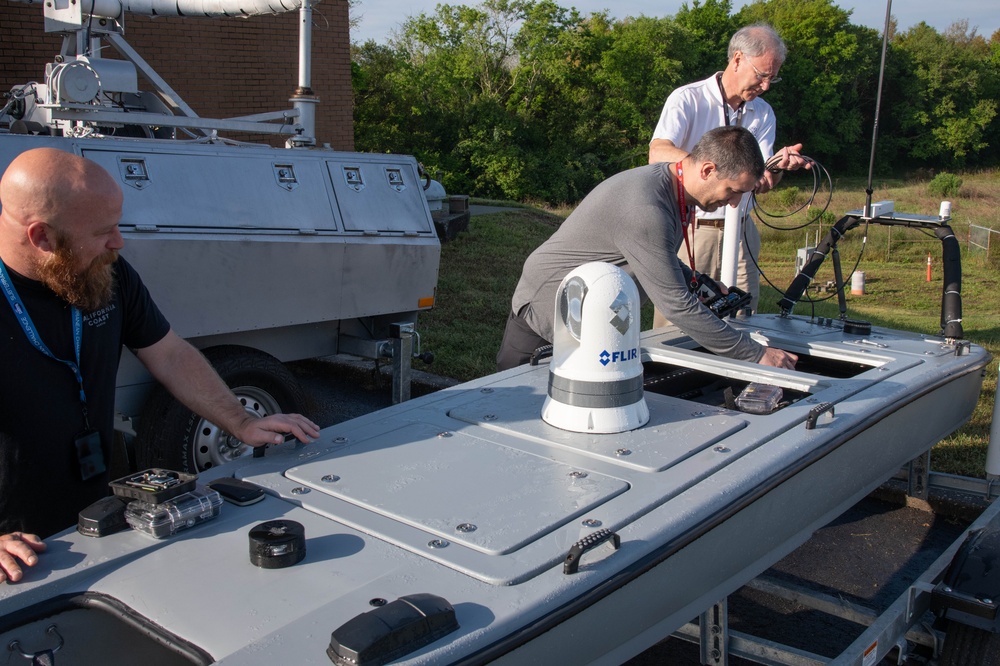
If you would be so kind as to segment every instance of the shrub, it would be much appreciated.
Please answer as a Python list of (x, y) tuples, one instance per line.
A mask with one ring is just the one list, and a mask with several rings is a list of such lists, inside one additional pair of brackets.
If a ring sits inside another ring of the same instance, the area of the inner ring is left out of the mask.
[(931, 194), (943, 197), (947, 197), (957, 195), (963, 183), (962, 179), (957, 175), (946, 172), (941, 172), (932, 179), (928, 185), (928, 189)]
[(826, 227), (831, 227), (837, 222), (838, 218), (832, 211), (826, 210), (821, 214), (820, 219), (820, 224)]
[(800, 196), (800, 191), (798, 187), (792, 186), (790, 187), (780, 187), (773, 191), (771, 200), (778, 206), (785, 209), (790, 209), (797, 206)]

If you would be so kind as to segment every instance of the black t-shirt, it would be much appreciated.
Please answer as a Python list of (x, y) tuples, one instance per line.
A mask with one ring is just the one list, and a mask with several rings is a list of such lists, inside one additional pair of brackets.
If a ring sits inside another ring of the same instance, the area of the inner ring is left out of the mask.
[[(76, 524), (78, 511), (108, 494), (108, 471), (84, 482), (74, 441), (85, 429), (78, 380), (68, 365), (48, 357), (31, 345), (5, 297), (0, 296), (0, 534), (18, 530), (48, 536)], [(115, 265), (115, 294), (109, 306), (84, 316), (80, 368), (83, 377), (90, 427), (99, 432), (105, 464), (109, 465), (113, 432), (116, 377), (123, 344), (134, 350), (149, 346), (166, 336), (170, 326), (156, 306), (135, 270), (121, 257)], [(42, 284), (8, 270), (12, 282), (45, 345), (58, 359), (75, 360), (71, 307)]]

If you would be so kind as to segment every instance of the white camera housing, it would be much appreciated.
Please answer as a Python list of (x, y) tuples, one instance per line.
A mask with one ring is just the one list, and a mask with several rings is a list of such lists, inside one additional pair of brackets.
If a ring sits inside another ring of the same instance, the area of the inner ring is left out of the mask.
[(643, 371), (640, 348), (639, 292), (632, 278), (622, 269), (607, 263), (593, 262), (579, 267), (566, 276), (556, 293), (552, 360), (550, 364), (548, 394), (542, 407), (542, 419), (551, 425), (568, 431), (594, 433), (617, 433), (635, 429), (649, 421), (649, 411), (643, 396)]

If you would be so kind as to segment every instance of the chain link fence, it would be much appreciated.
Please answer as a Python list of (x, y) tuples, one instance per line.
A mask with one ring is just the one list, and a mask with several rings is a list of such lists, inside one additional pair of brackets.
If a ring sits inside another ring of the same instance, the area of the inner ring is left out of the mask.
[(981, 256), (986, 263), (991, 264), (1000, 264), (1000, 231), (978, 225), (970, 224), (969, 229), (969, 242), (968, 247), (970, 256)]

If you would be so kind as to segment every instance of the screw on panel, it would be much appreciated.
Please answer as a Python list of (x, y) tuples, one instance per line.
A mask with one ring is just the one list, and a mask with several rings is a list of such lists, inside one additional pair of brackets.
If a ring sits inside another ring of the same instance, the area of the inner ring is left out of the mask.
[(476, 525), (469, 523), (462, 523), (456, 526), (456, 531), (464, 533), (470, 533), (476, 531), (477, 527)]
[(589, 475), (585, 472), (581, 471), (573, 471), (569, 473), (569, 476), (575, 478), (585, 478)]
[(627, 456), (631, 454), (630, 450), (625, 448), (621, 448), (616, 450), (615, 454), (618, 456)]
[(347, 441), (347, 437), (340, 436), (335, 438), (334, 438), (333, 442), (336, 443), (343, 443)]
[(730, 448), (723, 446), (715, 446), (714, 451), (722, 453), (726, 453), (730, 452)]
[(387, 600), (383, 598), (374, 598), (369, 601), (369, 605), (375, 607), (381, 607), (387, 605)]
[(334, 483), (340, 480), (340, 477), (334, 474), (328, 474), (321, 477), (321, 481), (328, 483)]
[(589, 518), (582, 521), (582, 525), (589, 527), (598, 527), (602, 525), (602, 521), (597, 519)]
[(480, 390), (481, 393), (488, 394), (493, 392), (494, 390), (493, 388), (485, 387)]
[(438, 549), (444, 548), (450, 545), (448, 541), (441, 539), (434, 539), (428, 542), (428, 546), (431, 548)]
[(448, 438), (452, 436), (452, 432), (443, 431), (445, 432), (441, 432), (436, 435), (440, 438)]
[(493, 421), (497, 419), (496, 415), (494, 414), (487, 414), (483, 417), (485, 421)]
[(291, 490), (292, 494), (300, 495), (309, 493), (310, 489), (303, 487), (296, 487)]

